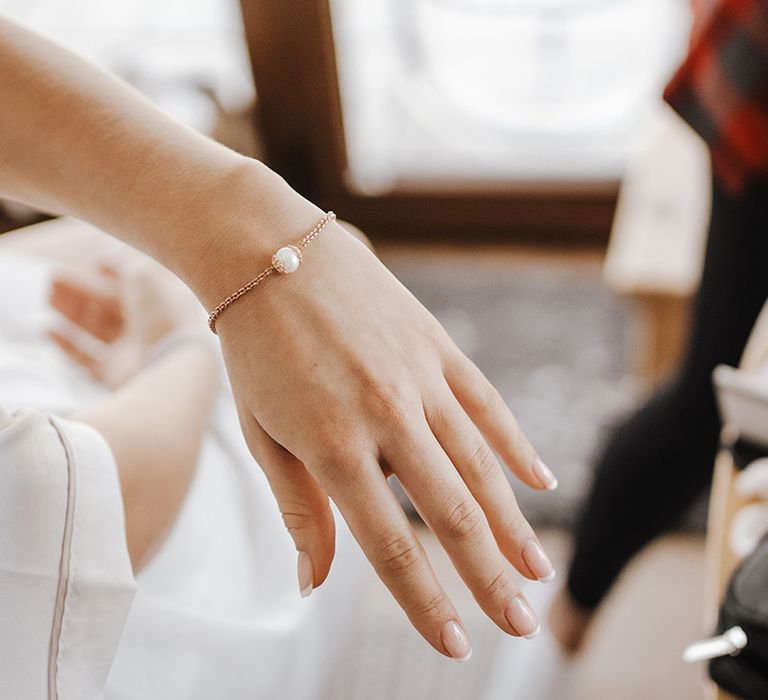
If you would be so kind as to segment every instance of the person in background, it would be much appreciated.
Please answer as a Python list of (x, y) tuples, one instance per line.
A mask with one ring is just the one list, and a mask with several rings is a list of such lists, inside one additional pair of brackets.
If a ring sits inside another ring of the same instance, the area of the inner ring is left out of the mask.
[(591, 487), (575, 537), (575, 546), (565, 588), (552, 605), (549, 617), (554, 634), (568, 652), (578, 650), (601, 602), (625, 565), (645, 545), (672, 526), (707, 487), (712, 471), (720, 427), (711, 376), (717, 364), (737, 365), (756, 318), (768, 296), (768, 2), (764, 0), (720, 0), (711, 6), (700, 6), (688, 56), (666, 89), (665, 98), (709, 146), (712, 164), (712, 211), (701, 283), (694, 301), (691, 333), (687, 351), (678, 372), (655, 396), (615, 430), (599, 457)]

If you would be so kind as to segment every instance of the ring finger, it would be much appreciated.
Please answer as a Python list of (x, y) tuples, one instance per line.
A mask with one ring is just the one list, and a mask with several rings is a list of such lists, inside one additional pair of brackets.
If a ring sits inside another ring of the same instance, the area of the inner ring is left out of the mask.
[(483, 512), (425, 422), (409, 436), (394, 443), (383, 454), (424, 519), (447, 552), (458, 572), (485, 613), (503, 630), (509, 634), (528, 637), (535, 635), (539, 629), (538, 619), (517, 585), (512, 568), (499, 550)]

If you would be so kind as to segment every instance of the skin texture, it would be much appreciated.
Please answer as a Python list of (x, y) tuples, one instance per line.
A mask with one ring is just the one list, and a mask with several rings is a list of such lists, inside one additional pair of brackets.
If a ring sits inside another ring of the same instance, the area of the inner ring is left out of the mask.
[[(386, 474), (396, 473), (486, 614), (507, 634), (526, 634), (532, 630), (516, 630), (508, 621), (510, 605), (520, 593), (512, 569), (534, 578), (521, 552), (535, 535), (522, 514), (490, 444), (519, 479), (534, 489), (544, 488), (533, 471), (536, 454), (497, 392), (456, 347), (438, 323), (361, 242), (334, 223), (308, 246), (302, 267), (293, 275), (275, 276), (227, 310), (218, 321), (218, 330), (246, 441), (267, 475), (297, 549), (310, 557), (314, 587), (325, 581), (333, 557), (334, 525), (327, 499), (333, 498), (367, 557), (419, 632), (439, 652), (451, 655), (442, 635), (453, 620), (461, 627), (460, 617), (439, 584), (406, 517), (386, 484)], [(0, 124), (0, 194), (88, 220), (145, 251), (180, 275), (208, 310), (263, 269), (279, 246), (298, 242), (323, 214), (261, 163), (243, 158), (172, 122), (125, 86), (82, 61), (5, 21), (0, 22)]]

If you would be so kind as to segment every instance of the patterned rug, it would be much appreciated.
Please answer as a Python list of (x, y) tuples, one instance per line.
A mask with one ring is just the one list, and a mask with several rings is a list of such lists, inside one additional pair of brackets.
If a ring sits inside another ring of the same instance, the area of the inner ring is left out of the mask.
[(560, 486), (554, 493), (539, 494), (519, 483), (515, 490), (524, 513), (534, 524), (569, 526), (591, 477), (591, 462), (602, 435), (612, 422), (632, 406), (638, 394), (625, 362), (627, 335), (628, 309), (602, 284), (598, 259), (521, 259), (507, 253), (410, 252), (396, 251), (382, 257), (402, 282), (437, 316), (460, 347), (482, 369), (506, 399), (532, 443), (559, 478)]

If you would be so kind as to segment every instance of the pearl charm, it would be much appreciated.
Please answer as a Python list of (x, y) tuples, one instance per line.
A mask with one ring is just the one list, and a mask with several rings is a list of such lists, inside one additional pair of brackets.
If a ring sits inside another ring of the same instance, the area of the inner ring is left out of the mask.
[(209, 313), (208, 320), (209, 329), (216, 335), (216, 323), (221, 314), (231, 305), (254, 289), (275, 272), (281, 274), (292, 273), (296, 271), (302, 262), (302, 251), (313, 239), (317, 237), (328, 224), (336, 219), (334, 212), (329, 211), (323, 217), (303, 238), (298, 245), (290, 245), (282, 247), (272, 256), (271, 264), (248, 282), (228, 296)]
[(289, 245), (281, 248), (272, 256), (272, 264), (278, 273), (285, 274), (295, 272), (298, 268), (302, 259), (301, 251), (295, 246)]

